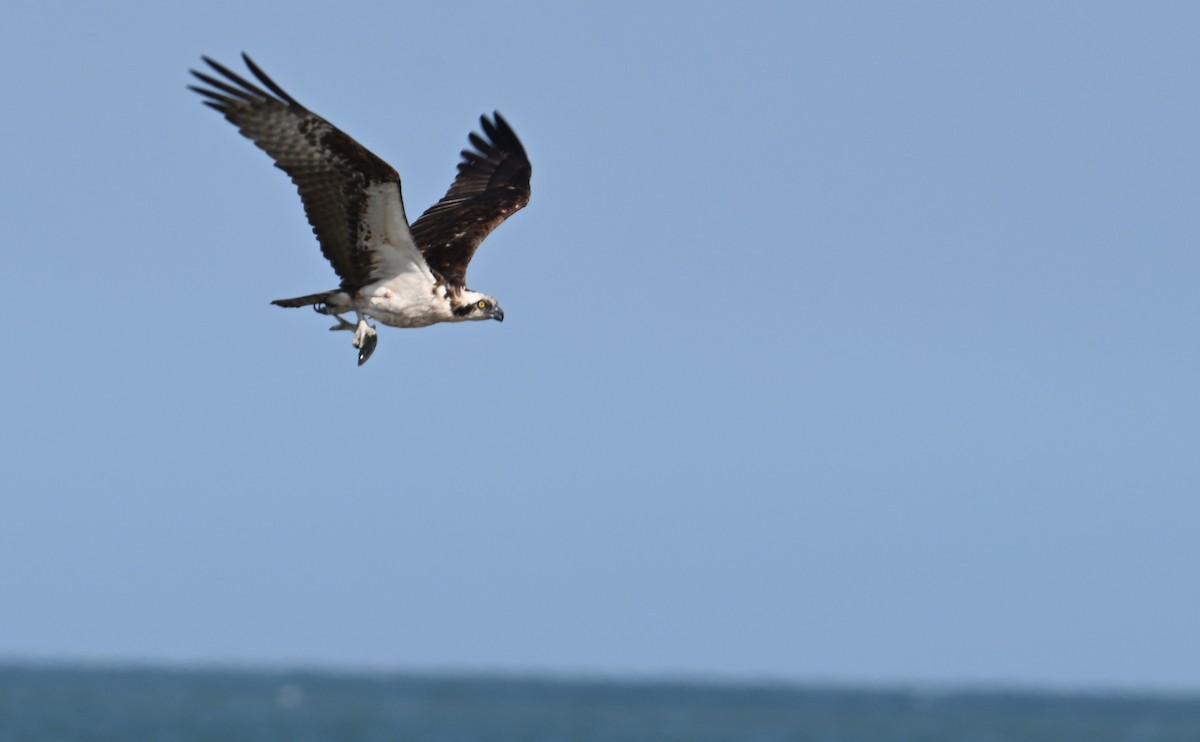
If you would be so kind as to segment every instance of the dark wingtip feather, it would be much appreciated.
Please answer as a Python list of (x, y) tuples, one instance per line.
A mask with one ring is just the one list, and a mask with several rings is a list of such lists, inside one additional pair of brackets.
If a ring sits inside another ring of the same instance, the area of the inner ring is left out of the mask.
[(214, 70), (228, 80), (240, 87), (240, 90), (225, 82), (200, 73), (194, 73), (198, 77), (208, 83), (225, 91), (251, 101), (254, 97), (263, 98), (271, 98), (270, 94), (263, 90), (229, 68), (206, 56), (202, 56), (203, 60)]
[(497, 112), (493, 112), (493, 119), (495, 126), (495, 137), (496, 141), (503, 141), (506, 146), (513, 145), (520, 148), (520, 143), (511, 127), (505, 119)]
[(198, 94), (217, 101), (227, 101), (227, 98), (214, 91), (195, 85), (187, 85), (186, 88)]
[(489, 139), (494, 141), (496, 128), (494, 124), (487, 118), (486, 114), (480, 116), (481, 127)]
[(195, 71), (191, 72), (196, 78), (209, 85), (227, 94), (227, 96), (218, 96), (211, 91), (200, 89), (196, 91), (208, 96), (231, 102), (234, 100), (228, 96), (233, 96), (247, 102), (252, 102), (256, 100), (255, 96), (246, 90), (234, 86), (230, 84), (206, 74)]
[(223, 65), (210, 57), (201, 55), (202, 60), (217, 72), (231, 79), (237, 80), (239, 76)]
[(486, 156), (490, 154), (494, 149), (491, 144), (491, 142), (484, 139), (475, 132), (471, 132), (468, 137), (471, 144)]
[(493, 111), (491, 121), (487, 119), (486, 114), (481, 117), (481, 124), (488, 137), (495, 148), (511, 152), (515, 154), (525, 155), (524, 147), (507, 121), (498, 111)]
[(262, 70), (249, 56), (246, 52), (242, 51), (242, 57), (248, 68), (255, 76), (261, 82), (282, 99), (293, 105), (299, 106), (301, 105), (269, 77)]

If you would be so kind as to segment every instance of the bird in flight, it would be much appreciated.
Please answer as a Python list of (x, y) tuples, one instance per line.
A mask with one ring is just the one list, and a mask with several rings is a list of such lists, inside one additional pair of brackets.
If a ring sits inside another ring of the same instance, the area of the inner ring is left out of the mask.
[[(403, 203), (398, 171), (329, 122), (299, 104), (243, 53), (246, 66), (262, 86), (257, 85), (210, 58), (202, 57), (216, 75), (190, 71), (203, 85), (188, 86), (272, 158), (297, 186), (305, 211), (323, 253), (341, 280), (337, 289), (271, 302), (279, 307), (311, 307), (338, 320), (331, 330), (352, 331), (360, 366), (370, 358), (377, 344), (377, 331), (367, 318), (395, 327), (421, 327), (438, 323), (505, 318), (497, 299), (466, 287), (467, 267), (480, 244), (502, 222), (529, 202), (531, 165), (520, 141), (500, 113), (480, 117), (483, 134), (470, 133), (471, 149), (462, 150), (458, 173), (446, 194), (409, 226)], [(355, 323), (342, 316), (354, 312)]]

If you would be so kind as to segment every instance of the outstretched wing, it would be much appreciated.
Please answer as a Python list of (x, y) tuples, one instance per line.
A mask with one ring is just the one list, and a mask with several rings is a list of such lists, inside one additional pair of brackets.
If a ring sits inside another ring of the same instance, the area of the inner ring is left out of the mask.
[[(192, 70), (192, 74), (209, 87), (188, 86), (206, 98), (205, 104), (220, 112), (248, 138), (271, 156), (277, 166), (286, 172), (298, 188), (309, 221), (325, 256), (342, 280), (342, 288), (357, 288), (376, 278), (384, 264), (422, 263), (411, 238), (400, 198), (399, 176), (395, 169), (326, 120), (306, 109), (275, 83), (246, 55), (241, 55), (249, 69), (267, 91), (206, 56), (202, 59), (224, 79)], [(384, 224), (389, 234), (369, 233)]]
[(457, 176), (445, 196), (421, 215), (411, 226), (412, 234), (427, 263), (451, 284), (465, 286), (467, 267), (479, 245), (502, 221), (529, 203), (531, 166), (521, 143), (506, 121), (497, 113), (493, 113), (493, 121), (482, 115), (481, 122), (486, 139), (475, 133), (470, 133), (470, 141), (476, 150), (463, 150)]

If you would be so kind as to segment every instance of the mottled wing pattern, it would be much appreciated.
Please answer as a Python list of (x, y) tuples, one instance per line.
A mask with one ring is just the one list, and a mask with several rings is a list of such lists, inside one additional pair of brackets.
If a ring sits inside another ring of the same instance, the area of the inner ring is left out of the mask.
[[(207, 57), (202, 58), (223, 79), (193, 70), (191, 74), (210, 87), (188, 86), (207, 98), (204, 103), (220, 112), (245, 136), (270, 155), (278, 167), (287, 173), (298, 188), (306, 214), (325, 256), (342, 280), (342, 288), (358, 288), (372, 279), (372, 270), (380, 257), (359, 245), (359, 230), (368, 200), (368, 187), (383, 183), (395, 183), (399, 195), (399, 176), (395, 169), (323, 118), (306, 109), (269, 78), (247, 55), (243, 54), (245, 64), (267, 91)], [(404, 233), (404, 243), (411, 238)]]
[(470, 133), (470, 141), (475, 150), (463, 150), (458, 174), (446, 195), (411, 225), (412, 234), (427, 263), (451, 284), (465, 287), (467, 266), (481, 243), (502, 221), (529, 203), (531, 166), (521, 143), (508, 124), (498, 113), (493, 113), (493, 120), (481, 116), (481, 124), (486, 138)]

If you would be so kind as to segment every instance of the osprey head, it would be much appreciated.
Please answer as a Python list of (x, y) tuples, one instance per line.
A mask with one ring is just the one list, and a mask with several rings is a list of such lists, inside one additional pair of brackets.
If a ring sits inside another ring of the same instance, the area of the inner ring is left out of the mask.
[(459, 321), (493, 319), (497, 321), (503, 321), (504, 313), (495, 298), (481, 293), (469, 290), (463, 290), (459, 296), (457, 304), (453, 308), (453, 313)]

